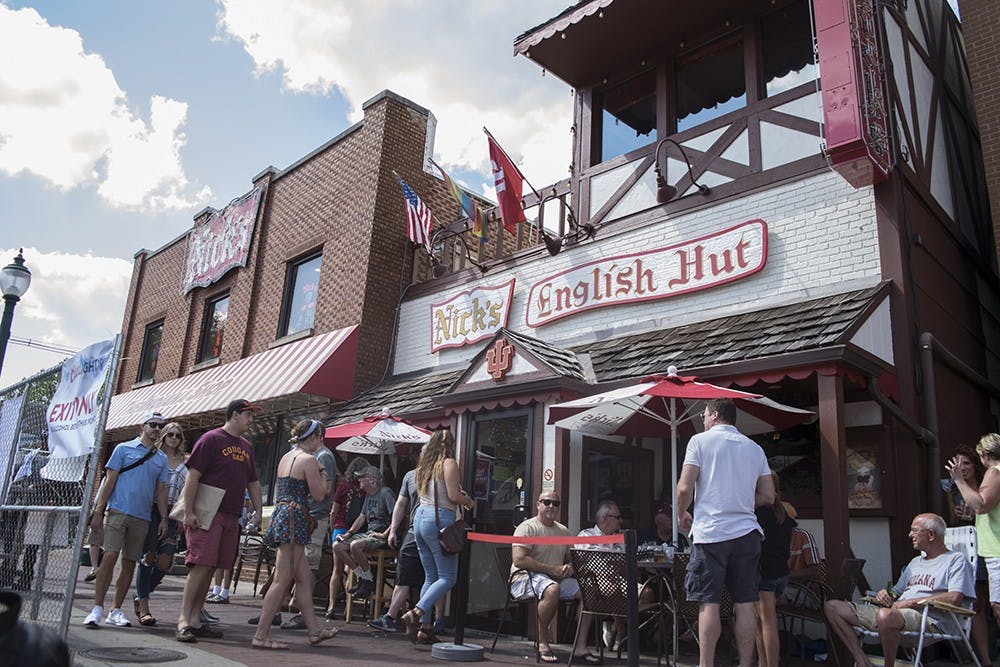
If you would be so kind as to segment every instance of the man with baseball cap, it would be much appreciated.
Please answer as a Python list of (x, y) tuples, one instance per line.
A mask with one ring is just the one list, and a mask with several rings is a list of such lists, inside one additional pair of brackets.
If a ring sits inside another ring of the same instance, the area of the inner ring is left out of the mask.
[(125, 628), (131, 625), (121, 610), (121, 606), (130, 587), (136, 562), (140, 557), (148, 528), (154, 498), (162, 518), (158, 527), (158, 534), (161, 538), (167, 531), (167, 493), (168, 461), (166, 455), (156, 448), (156, 442), (165, 421), (161, 413), (153, 412), (143, 416), (138, 439), (119, 444), (114, 450), (106, 466), (105, 478), (99, 491), (90, 525), (92, 531), (104, 531), (104, 556), (96, 573), (94, 607), (83, 622), (87, 628), (98, 628), (102, 618), (105, 598), (118, 557), (122, 554), (122, 563), (116, 583), (113, 607), (105, 623)]
[[(184, 523), (187, 543), (186, 564), (190, 569), (185, 584), (176, 637), (180, 642), (196, 642), (198, 638), (222, 638), (222, 632), (201, 623), (201, 613), (215, 568), (229, 569), (234, 562), (239, 542), (239, 519), (243, 511), (244, 497), (248, 490), (255, 514), (247, 526), (248, 531), (256, 530), (262, 510), (262, 494), (252, 446), (243, 436), (249, 429), (259, 408), (244, 399), (236, 399), (227, 405), (225, 425), (207, 432), (198, 439), (186, 464), (189, 471), (183, 494), (185, 509)], [(216, 514), (209, 526), (201, 526), (194, 510), (199, 483), (226, 490)]]

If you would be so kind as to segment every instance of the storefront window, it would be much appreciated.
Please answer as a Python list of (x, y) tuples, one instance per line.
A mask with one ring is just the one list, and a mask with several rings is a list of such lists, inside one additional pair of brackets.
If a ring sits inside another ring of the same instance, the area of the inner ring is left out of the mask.
[(288, 265), (288, 269), (279, 337), (291, 334), (312, 328), (314, 321), (322, 259), (322, 255), (318, 254)]
[(818, 69), (814, 60), (810, 15), (806, 0), (799, 0), (764, 17), (761, 22), (761, 33), (763, 64), (763, 78), (766, 88), (766, 96), (771, 97), (806, 82), (814, 81), (818, 76)]
[(147, 325), (144, 336), (139, 368), (136, 381), (140, 382), (153, 379), (160, 349), (164, 323), (162, 319), (158, 321)]
[(641, 74), (619, 85), (604, 91), (600, 96), (602, 110), (600, 148), (600, 158), (602, 162), (649, 144), (655, 140), (656, 120), (656, 96), (655, 71), (650, 71)]
[(821, 510), (821, 463), (819, 441), (818, 423), (812, 423), (791, 428), (784, 431), (752, 436), (761, 445), (767, 456), (771, 469), (779, 475), (783, 499), (789, 502), (802, 514), (818, 515)]
[(228, 315), (230, 301), (229, 294), (225, 293), (208, 301), (206, 305), (198, 363), (218, 358), (220, 357), (224, 330)]
[(264, 506), (273, 504), (274, 481), (278, 458), (288, 450), (288, 441), (291, 427), (287, 424), (288, 420), (279, 415), (270, 416), (256, 416), (248, 432), (243, 436), (253, 444), (255, 462), (260, 480)]
[(715, 43), (676, 60), (676, 115), (678, 132), (688, 129), (746, 106), (746, 89), (742, 39), (730, 38)]

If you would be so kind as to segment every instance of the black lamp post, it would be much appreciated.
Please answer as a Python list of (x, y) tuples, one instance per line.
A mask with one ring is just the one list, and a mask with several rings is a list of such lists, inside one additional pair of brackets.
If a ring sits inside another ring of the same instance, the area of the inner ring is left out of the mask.
[(19, 252), (12, 263), (0, 270), (0, 291), (3, 295), (4, 305), (3, 317), (0, 321), (0, 372), (2, 369), (7, 345), (10, 335), (14, 309), (16, 304), (27, 290), (31, 281), (31, 272), (24, 266), (23, 249), (19, 249)]

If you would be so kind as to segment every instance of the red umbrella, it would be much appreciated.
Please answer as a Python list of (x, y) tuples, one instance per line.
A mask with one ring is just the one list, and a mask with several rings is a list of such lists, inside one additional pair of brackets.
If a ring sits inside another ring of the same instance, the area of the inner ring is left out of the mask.
[(359, 421), (342, 424), (325, 428), (324, 439), (339, 451), (364, 454), (377, 454), (384, 458), (385, 454), (394, 453), (397, 443), (423, 444), (429, 440), (430, 431), (413, 425), (405, 420), (384, 413), (367, 417)]
[[(662, 436), (666, 427), (670, 428), (672, 473), (671, 486), (673, 499), (676, 495), (677, 467), (677, 427), (687, 421), (699, 422), (695, 419), (701, 401), (719, 398), (731, 398), (739, 411), (737, 426), (743, 433), (757, 433), (776, 429), (780, 430), (814, 419), (814, 413), (778, 403), (761, 395), (727, 388), (699, 381), (693, 376), (679, 376), (676, 367), (671, 366), (666, 376), (655, 375), (644, 379), (638, 384), (551, 406), (549, 413), (549, 423), (565, 429), (596, 435)], [(673, 539), (677, 540), (676, 514), (673, 518)]]

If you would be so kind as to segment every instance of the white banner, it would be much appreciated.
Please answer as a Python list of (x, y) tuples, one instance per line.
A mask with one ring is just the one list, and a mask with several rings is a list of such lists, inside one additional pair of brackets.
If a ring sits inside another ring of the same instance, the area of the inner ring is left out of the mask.
[(94, 445), (95, 427), (99, 418), (102, 405), (97, 396), (105, 382), (114, 346), (114, 339), (93, 344), (63, 363), (60, 382), (46, 412), (49, 436), (48, 442), (49, 460), (81, 456), (91, 452)]

